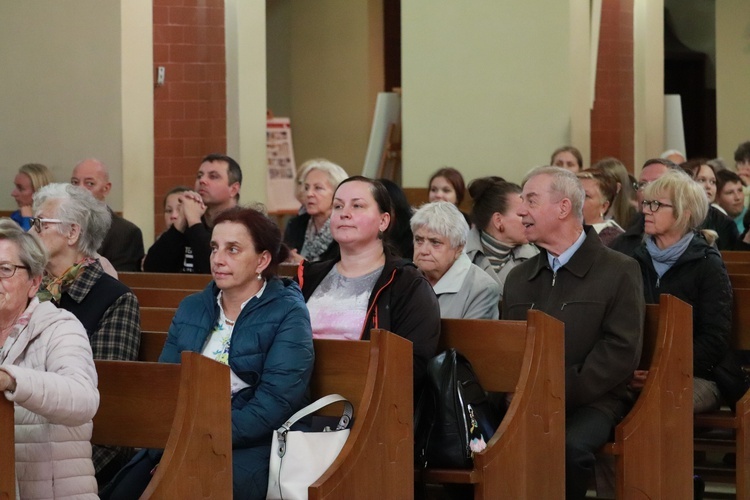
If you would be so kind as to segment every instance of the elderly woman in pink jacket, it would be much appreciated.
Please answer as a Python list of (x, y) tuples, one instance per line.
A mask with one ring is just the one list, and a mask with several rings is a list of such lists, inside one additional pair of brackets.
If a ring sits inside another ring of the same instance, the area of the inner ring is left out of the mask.
[(58, 498), (97, 499), (97, 488), (91, 456), (92, 419), (98, 407), (97, 378), (90, 345), (84, 328), (72, 314), (55, 306), (49, 302), (41, 303), (35, 298), (46, 263), (46, 252), (35, 237), (23, 231), (10, 219), (0, 219), (0, 390), (5, 398), (15, 403), (15, 452), (17, 487), (20, 498)]

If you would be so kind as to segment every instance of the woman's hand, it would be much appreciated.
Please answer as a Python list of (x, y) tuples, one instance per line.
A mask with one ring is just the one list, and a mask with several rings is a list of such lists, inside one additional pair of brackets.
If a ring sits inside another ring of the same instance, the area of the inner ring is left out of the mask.
[(648, 373), (648, 370), (635, 370), (632, 378), (628, 385), (628, 388), (633, 391), (640, 392), (645, 385)]
[(14, 392), (16, 388), (16, 381), (6, 372), (0, 370), (0, 391), (5, 391)]
[(304, 261), (304, 257), (300, 255), (296, 249), (290, 249), (290, 254), (286, 262), (287, 263), (294, 264), (298, 264)]

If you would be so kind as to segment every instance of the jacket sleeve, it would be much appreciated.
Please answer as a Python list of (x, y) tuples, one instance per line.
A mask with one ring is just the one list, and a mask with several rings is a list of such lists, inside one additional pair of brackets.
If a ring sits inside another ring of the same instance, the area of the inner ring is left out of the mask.
[[(308, 312), (304, 304), (295, 302), (285, 313), (267, 353), (259, 383), (253, 395), (246, 401), (232, 401), (232, 439), (234, 448), (243, 448), (261, 443), (267, 445), (269, 434), (277, 428), (302, 405), (311, 376), (314, 360), (311, 325)], [(242, 398), (242, 390), (234, 398)]]
[(421, 382), (426, 372), (427, 363), (436, 353), (440, 330), (440, 310), (438, 300), (430, 284), (416, 269), (405, 268), (403, 274), (398, 278), (400, 282), (393, 292), (391, 329), (397, 334), (413, 342), (413, 361), (414, 383), (415, 389), (421, 387)]
[(205, 274), (210, 273), (210, 257), (211, 251), (210, 247), (211, 235), (211, 231), (202, 223), (192, 225), (186, 229), (185, 234), (193, 253), (193, 257), (194, 273)]
[(710, 253), (701, 265), (699, 274), (694, 284), (698, 291), (697, 299), (693, 305), (693, 347), (694, 375), (703, 378), (709, 377), (713, 367), (719, 363), (729, 348), (729, 340), (731, 331), (732, 313), (732, 290), (726, 270), (719, 256)]
[(137, 299), (132, 292), (127, 292), (118, 298), (105, 312), (90, 340), (93, 353), (95, 359), (137, 361), (140, 343), (140, 312)]
[(499, 319), (500, 295), (500, 286), (490, 278), (486, 280), (476, 280), (475, 285), (472, 287), (471, 294), (467, 302), (467, 308), (462, 317), (465, 319)]
[(48, 327), (42, 335), (45, 340), (46, 371), (37, 370), (13, 365), (4, 365), (0, 368), (10, 374), (16, 381), (16, 390), (12, 393), (5, 391), (5, 397), (20, 406), (45, 418), (55, 424), (74, 426), (85, 424), (91, 420), (96, 412), (99, 402), (99, 394), (97, 388), (97, 376), (88, 338), (80, 323), (71, 319), (58, 321)]
[(566, 408), (576, 408), (593, 402), (629, 379), (638, 365), (642, 348), (645, 304), (642, 279), (639, 267), (635, 260), (629, 258), (618, 272), (607, 276), (607, 281), (614, 292), (609, 298), (601, 328), (601, 336), (582, 363), (569, 366), (566, 370)]
[(182, 271), (184, 259), (185, 236), (171, 225), (154, 243), (149, 249), (144, 261), (144, 272), (150, 272), (178, 273)]

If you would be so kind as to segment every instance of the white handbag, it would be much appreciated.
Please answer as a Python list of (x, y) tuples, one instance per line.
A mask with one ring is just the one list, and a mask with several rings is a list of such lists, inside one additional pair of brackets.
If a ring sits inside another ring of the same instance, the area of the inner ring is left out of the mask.
[[(274, 500), (295, 500), (308, 498), (308, 487), (324, 473), (337, 457), (351, 432), (348, 428), (353, 415), (353, 407), (342, 395), (333, 394), (324, 397), (298, 411), (273, 434), (269, 468), (267, 499)], [(331, 404), (342, 400), (345, 406), (343, 414), (338, 423), (336, 429), (327, 429), (322, 432), (291, 431), (290, 429), (298, 420)]]

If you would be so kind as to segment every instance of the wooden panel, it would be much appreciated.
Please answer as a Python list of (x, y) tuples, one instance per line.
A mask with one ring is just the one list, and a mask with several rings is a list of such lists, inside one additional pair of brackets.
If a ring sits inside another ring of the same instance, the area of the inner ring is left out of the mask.
[(138, 361), (157, 362), (165, 344), (167, 336), (167, 334), (163, 332), (154, 332), (142, 331), (139, 352)]
[(120, 272), (118, 275), (119, 280), (131, 288), (165, 288), (187, 290), (203, 290), (212, 279), (211, 274), (189, 274), (167, 273), (127, 272)]
[(197, 292), (193, 290), (157, 288), (130, 288), (136, 296), (141, 307), (177, 308), (184, 298)]
[(141, 330), (145, 331), (160, 332), (167, 332), (177, 308), (145, 307), (141, 306), (140, 311)]
[(14, 403), (6, 400), (4, 396), (0, 393), (0, 464), (3, 464), (0, 468), (0, 500), (12, 500), (16, 498), (15, 481), (15, 457), (14, 434)]
[(725, 250), (721, 252), (722, 258), (725, 263), (732, 262), (743, 262), (747, 263), (750, 262), (750, 251), (729, 251)]

